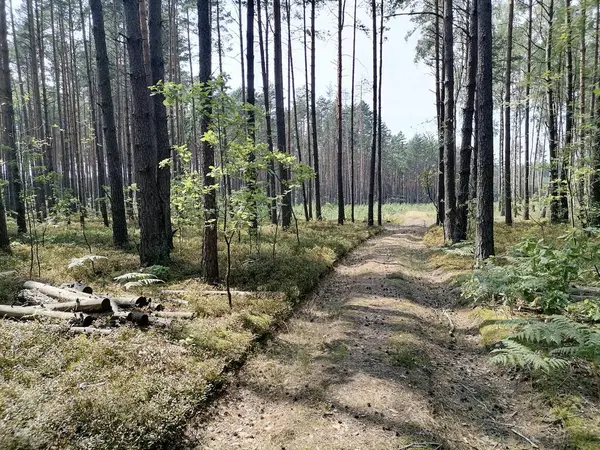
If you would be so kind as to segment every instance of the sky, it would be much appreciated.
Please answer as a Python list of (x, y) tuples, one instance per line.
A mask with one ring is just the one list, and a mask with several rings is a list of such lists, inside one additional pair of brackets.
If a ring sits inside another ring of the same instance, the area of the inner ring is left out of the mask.
[[(408, 139), (416, 133), (436, 132), (434, 80), (430, 69), (423, 64), (414, 62), (416, 44), (419, 35), (418, 31), (407, 39), (407, 35), (415, 26), (407, 16), (398, 16), (387, 21), (383, 51), (382, 118), (393, 133), (403, 132)], [(317, 96), (326, 95), (329, 89), (335, 90), (337, 81), (337, 3), (332, 2), (321, 7), (318, 11), (316, 25), (320, 38), (317, 43), (316, 67), (317, 81)], [(366, 102), (371, 103), (372, 65), (372, 40), (363, 32), (357, 30), (356, 55), (356, 78), (355, 99), (359, 99), (361, 80), (364, 78), (363, 97)], [(343, 38), (343, 89), (348, 92), (347, 98), (349, 103), (351, 76), (353, 20), (352, 22), (353, 2), (347, 2), (345, 24)], [(304, 85), (304, 65), (302, 23), (301, 18), (292, 20), (292, 42), (296, 89)], [(241, 85), (239, 54), (239, 43), (232, 42), (233, 51), (228, 51), (224, 60), (224, 69), (231, 77), (231, 86)], [(257, 87), (261, 86), (260, 69), (260, 55), (256, 44), (255, 55), (257, 62), (255, 72), (255, 82)], [(363, 11), (359, 10), (358, 19), (370, 29), (371, 18)], [(287, 62), (287, 30), (284, 24), (283, 60)], [(287, 71), (284, 67), (284, 86), (287, 86)], [(230, 24), (229, 29), (236, 29), (238, 24)], [(271, 45), (269, 58), (273, 55)]]

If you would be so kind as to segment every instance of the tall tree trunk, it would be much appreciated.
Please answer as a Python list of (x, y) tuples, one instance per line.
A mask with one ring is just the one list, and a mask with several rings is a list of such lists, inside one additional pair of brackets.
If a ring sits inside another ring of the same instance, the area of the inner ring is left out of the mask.
[(34, 167), (34, 184), (36, 209), (39, 220), (46, 217), (47, 213), (46, 206), (46, 183), (38, 180), (46, 174), (44, 167), (47, 149), (42, 116), (42, 105), (40, 91), (39, 67), (35, 27), (34, 23), (35, 17), (33, 7), (33, 0), (26, 0), (28, 29), (31, 71), (31, 79), (33, 110), (33, 115), (34, 135), (38, 142), (42, 143), (40, 160), (33, 161)]
[(93, 83), (91, 60), (88, 50), (87, 36), (85, 24), (85, 19), (82, 0), (79, 0), (80, 16), (82, 27), (82, 33), (84, 48), (84, 52), (86, 63), (87, 82), (88, 86), (90, 105), (91, 123), (94, 134), (93, 142), (96, 159), (98, 183), (99, 187), (98, 192), (100, 196), (99, 203), (101, 215), (103, 220), (104, 226), (109, 227), (106, 199), (107, 194), (103, 191), (106, 184), (106, 174), (104, 160), (104, 150), (102, 145), (101, 138), (98, 132), (99, 128), (96, 112), (96, 98)]
[(377, 104), (378, 110), (377, 119), (378, 117), (377, 132), (377, 171), (378, 189), (377, 222), (378, 226), (382, 226), (382, 209), (383, 195), (382, 172), (382, 99), (382, 86), (383, 64), (383, 53), (384, 25), (384, 1), (381, 0), (380, 5), (380, 18), (379, 41), (379, 63), (378, 86), (378, 100)]
[(152, 104), (147, 85), (147, 75), (145, 70), (139, 8), (137, 0), (123, 0), (126, 25), (127, 29), (127, 42), (130, 64), (130, 77), (133, 97), (134, 115), (134, 154), (138, 194), (140, 233), (140, 261), (142, 265), (167, 264), (169, 260), (170, 246), (164, 235), (164, 220), (157, 180), (157, 172), (158, 166), (156, 145), (153, 136), (154, 123), (151, 112)]
[(311, 0), (311, 108), (312, 130), (313, 158), (313, 166), (315, 174), (315, 210), (316, 218), (318, 221), (322, 220), (321, 203), (321, 195), (320, 182), (321, 176), (319, 166), (319, 157), (317, 135), (316, 106), (316, 29), (315, 25), (316, 13), (316, 0)]
[[(4, 0), (0, 4), (0, 104), (2, 131), (2, 144), (6, 150), (9, 180), (13, 191), (18, 233), (25, 233), (27, 230), (25, 211), (24, 190), (19, 165), (17, 150), (15, 116), (12, 93), (12, 84), (10, 68), (9, 51), (7, 36), (8, 35), (6, 15), (6, 5)], [(0, 207), (2, 215), (4, 210)], [(8, 236), (5, 241), (8, 243)], [(0, 241), (0, 248), (2, 244)]]
[[(274, 16), (274, 58), (275, 94), (277, 141), (278, 152), (287, 153), (286, 144), (285, 110), (284, 107), (283, 82), (282, 49), (281, 20), (281, 13), (280, 0), (274, 0), (273, 6)], [(281, 209), (282, 213), (282, 228), (287, 229), (291, 223), (292, 213), (292, 197), (290, 188), (288, 184), (289, 177), (288, 168), (282, 165), (280, 169), (281, 177), (281, 190), (283, 197), (282, 205)]]
[(461, 241), (467, 239), (468, 209), (469, 193), (471, 170), (473, 122), (476, 85), (477, 67), (477, 31), (478, 26), (477, 17), (477, 0), (472, 0), (470, 16), (468, 44), (467, 75), (466, 97), (463, 112), (463, 121), (461, 141), (459, 177), (458, 202), (457, 209), (456, 241)]
[(475, 246), (475, 258), (479, 262), (494, 254), (493, 215), (493, 173), (494, 169), (493, 132), (493, 118), (492, 41), (492, 9), (491, 0), (477, 0), (478, 22), (478, 62), (477, 85), (477, 139), (477, 204)]
[[(587, 17), (587, 0), (581, 0), (580, 5), (580, 53), (579, 102), (579, 141), (578, 156), (578, 167), (582, 173), (585, 165), (587, 137), (586, 122), (590, 120), (586, 112), (586, 104), (587, 100), (586, 91), (586, 58), (587, 54), (586, 39)], [(584, 178), (580, 175), (577, 181), (577, 193), (579, 205), (583, 210), (584, 204), (585, 187)]]
[[(202, 258), (203, 276), (206, 281), (212, 283), (218, 283), (219, 279), (218, 254), (217, 239), (218, 241), (216, 189), (210, 189), (204, 193), (204, 224)], [(206, 84), (210, 82), (212, 69), (211, 52), (210, 0), (198, 0), (197, 4), (198, 16), (199, 48), (199, 59), (200, 65), (198, 79), (200, 83)], [(212, 168), (215, 164), (214, 149), (210, 143), (203, 140), (200, 144), (203, 156), (203, 178), (204, 186), (212, 186), (216, 183), (212, 173)], [(210, 97), (203, 109), (203, 113), (200, 119), (200, 133), (202, 137), (209, 129), (212, 111)]]
[(454, 48), (453, 25), (453, 0), (445, 0), (444, 21), (444, 50), (445, 84), (444, 141), (445, 202), (445, 216), (444, 225), (445, 239), (449, 241), (454, 241), (454, 232), (456, 224), (456, 204), (455, 181), (455, 145), (454, 116), (455, 112), (454, 99)]
[(436, 221), (438, 225), (443, 225), (445, 218), (444, 198), (445, 194), (444, 188), (445, 184), (444, 179), (444, 100), (444, 87), (443, 83), (445, 70), (445, 66), (442, 59), (440, 41), (441, 37), (440, 24), (440, 5), (442, 0), (436, 0), (435, 7), (435, 43), (436, 87), (436, 97), (438, 140), (438, 161), (437, 184), (437, 217)]
[[(152, 84), (155, 85), (165, 78), (162, 31), (162, 0), (148, 0), (148, 19), (149, 49)], [(170, 205), (171, 174), (169, 166), (157, 167), (157, 180), (162, 222), (160, 229), (169, 248), (173, 247)], [(156, 139), (157, 157), (157, 164), (171, 157), (167, 121), (167, 114), (163, 95), (155, 94), (152, 98)]]
[[(263, 29), (261, 9), (261, 0), (256, 0), (259, 36), (259, 48), (261, 56), (261, 69), (264, 101), (267, 143), (269, 153), (273, 153), (274, 149), (272, 131), (272, 126), (270, 101), (269, 86), (268, 46), (268, 33), (267, 35), (268, 23), (265, 29), (266, 39), (263, 39)], [(270, 216), (272, 224), (278, 224), (277, 212), (275, 179), (274, 174), (275, 171), (273, 162), (271, 160), (267, 177), (267, 194), (271, 199)]]
[(573, 148), (574, 134), (574, 114), (575, 110), (574, 91), (573, 59), (572, 42), (572, 21), (571, 0), (565, 0), (565, 18), (566, 22), (565, 26), (566, 52), (566, 100), (565, 123), (565, 144), (562, 150), (562, 161), (560, 175), (561, 182), (560, 197), (560, 220), (567, 223), (569, 219), (569, 205), (570, 187), (569, 166), (571, 165)]
[(512, 68), (512, 51), (514, 12), (514, 0), (509, 0), (509, 6), (506, 59), (504, 98), (504, 178), (505, 223), (511, 226), (513, 222), (512, 215), (511, 166), (511, 93), (512, 88), (511, 84)]
[(345, 0), (338, 0), (338, 46), (337, 81), (337, 183), (338, 205), (338, 224), (343, 226), (345, 218), (345, 211), (343, 185), (343, 155), (342, 150), (343, 128), (342, 105), (342, 49), (342, 38), (344, 22), (345, 4)]
[(378, 89), (377, 76), (378, 68), (377, 61), (377, 9), (376, 0), (371, 0), (372, 24), (372, 36), (373, 80), (372, 89), (373, 101), (372, 105), (373, 119), (372, 130), (371, 155), (369, 177), (368, 206), (368, 213), (367, 222), (368, 226), (374, 226), (374, 200), (375, 188), (376, 166), (377, 144), (378, 115), (377, 100)]
[(525, 128), (524, 132), (525, 136), (525, 176), (524, 209), (523, 216), (524, 220), (530, 220), (530, 191), (529, 186), (530, 164), (530, 113), (531, 103), (532, 61), (533, 29), (533, 0), (529, 0), (528, 7), (528, 31), (527, 35), (528, 39), (527, 48), (527, 60), (525, 92)]
[(350, 169), (351, 189), (350, 187), (351, 195), (351, 220), (353, 224), (355, 221), (355, 166), (354, 158), (355, 154), (354, 141), (354, 137), (355, 131), (354, 126), (355, 104), (354, 105), (355, 91), (355, 77), (356, 55), (356, 42), (357, 20), (357, 0), (354, 0), (353, 25), (352, 57), (351, 82), (351, 95), (350, 118)]
[(559, 181), (558, 172), (558, 157), (557, 153), (558, 145), (558, 137), (552, 72), (553, 68), (552, 63), (552, 43), (554, 15), (554, 0), (550, 0), (548, 8), (548, 28), (546, 48), (546, 73), (548, 113), (548, 132), (550, 169), (549, 174), (550, 220), (553, 224), (561, 220), (558, 186)]
[[(254, 72), (254, 0), (247, 0), (247, 7), (246, 55), (247, 65), (247, 102), (250, 106), (247, 113), (248, 134), (250, 139), (253, 144), (255, 143), (255, 111), (254, 113), (255, 101)], [(248, 154), (248, 161), (250, 165), (250, 169), (248, 179), (248, 189), (252, 198), (254, 198), (256, 191), (256, 182), (257, 174), (253, 166), (255, 159), (255, 155), (253, 151)], [(250, 228), (255, 231), (258, 227), (257, 206), (253, 199), (250, 206), (251, 221)]]
[(100, 102), (103, 118), (103, 124), (104, 144), (106, 152), (108, 165), (108, 172), (111, 190), (110, 195), (113, 241), (117, 247), (125, 247), (128, 241), (128, 237), (124, 199), (121, 155), (118, 147), (111, 86), (108, 53), (106, 43), (104, 20), (101, 0), (90, 0), (90, 6), (93, 22), (93, 33), (96, 52), (96, 60), (98, 71), (98, 82)]

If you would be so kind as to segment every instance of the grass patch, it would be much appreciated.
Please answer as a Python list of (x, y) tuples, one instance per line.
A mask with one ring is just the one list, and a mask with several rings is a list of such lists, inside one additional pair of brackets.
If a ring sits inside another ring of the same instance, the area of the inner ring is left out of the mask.
[(389, 338), (390, 352), (390, 356), (392, 364), (408, 369), (412, 369), (429, 365), (429, 359), (425, 353), (425, 349), (422, 342), (412, 334), (402, 333), (393, 335)]
[(581, 450), (594, 450), (600, 448), (600, 416), (590, 411), (580, 396), (565, 396), (563, 397), (554, 397), (553, 402), (552, 412), (562, 423), (568, 435), (569, 440), (568, 444), (570, 448)]
[[(188, 418), (204, 404), (211, 386), (220, 382), (224, 368), (244, 357), (258, 337), (267, 333), (288, 316), (298, 298), (309, 292), (336, 261), (379, 230), (360, 223), (341, 226), (328, 222), (300, 223), (299, 242), (293, 230), (283, 231), (270, 225), (261, 226), (258, 243), (244, 235), (232, 245), (232, 283), (236, 290), (257, 291), (256, 295), (235, 297), (231, 312), (225, 295), (199, 295), (212, 288), (200, 282), (201, 233), (199, 229), (187, 228), (176, 235), (172, 265), (150, 269), (168, 283), (136, 288), (125, 293), (146, 295), (159, 300), (170, 310), (190, 310), (197, 313), (195, 320), (174, 322), (170, 328), (142, 330), (125, 326), (105, 337), (72, 336), (59, 326), (51, 326), (43, 320), (26, 323), (3, 320), (0, 332), (0, 449), (52, 448), (137, 449), (172, 448)], [(85, 230), (91, 253), (79, 225), (38, 225), (38, 236), (43, 233), (33, 271), (33, 276), (56, 285), (76, 279), (88, 283), (98, 292), (125, 294), (123, 286), (112, 281), (115, 276), (138, 270), (137, 237), (133, 234), (131, 248), (125, 251), (113, 248), (110, 230), (90, 219)], [(20, 279), (30, 277), (30, 245), (26, 236), (18, 237), (11, 222), (13, 255), (0, 258), (0, 271), (16, 270), (14, 275), (0, 276), (0, 303), (10, 303), (20, 286)], [(88, 262), (72, 269), (66, 269), (71, 259), (91, 254), (107, 257), (92, 264)], [(161, 289), (185, 289), (177, 298), (189, 302), (169, 303), (168, 297), (160, 294)], [(223, 275), (226, 265), (226, 247), (220, 243), (219, 254)]]
[(493, 309), (478, 307), (470, 314), (481, 321), (479, 325), (479, 330), (482, 340), (483, 345), (489, 348), (512, 334), (515, 329), (514, 325), (497, 322), (514, 318), (507, 307)]

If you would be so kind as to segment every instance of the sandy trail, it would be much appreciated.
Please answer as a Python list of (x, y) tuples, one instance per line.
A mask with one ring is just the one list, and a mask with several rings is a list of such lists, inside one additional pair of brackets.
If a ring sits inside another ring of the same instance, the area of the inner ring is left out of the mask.
[(561, 448), (562, 436), (545, 414), (529, 384), (508, 379), (507, 371), (490, 366), (480, 340), (476, 319), (470, 309), (455, 308), (457, 293), (446, 284), (447, 275), (428, 266), (428, 250), (421, 242), (425, 229), (423, 218), (407, 219), (403, 225), (389, 225), (382, 234), (362, 245), (337, 266), (278, 336), (262, 348), (233, 379), (225, 394), (200, 418), (190, 425), (187, 435), (189, 448), (224, 449), (443, 449), (493, 449), (542, 448)]

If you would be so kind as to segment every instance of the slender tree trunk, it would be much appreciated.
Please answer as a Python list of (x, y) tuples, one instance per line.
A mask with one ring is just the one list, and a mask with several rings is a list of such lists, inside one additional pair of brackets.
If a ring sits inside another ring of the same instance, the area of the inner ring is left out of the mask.
[(470, 16), (468, 44), (467, 73), (467, 80), (465, 104), (463, 110), (463, 120), (460, 155), (459, 182), (457, 213), (456, 237), (455, 241), (461, 241), (467, 239), (468, 212), (469, 190), (471, 171), (472, 141), (474, 108), (476, 86), (477, 66), (477, 0), (472, 0)]
[(524, 132), (525, 136), (525, 174), (524, 211), (523, 216), (524, 220), (530, 220), (530, 191), (529, 187), (530, 165), (529, 156), (530, 158), (530, 118), (531, 100), (532, 64), (533, 25), (533, 0), (529, 0), (528, 7), (528, 26), (527, 61), (525, 91), (525, 128)]
[(147, 86), (147, 79), (144, 62), (142, 37), (138, 4), (137, 0), (123, 0), (127, 33), (127, 42), (130, 64), (130, 77), (133, 96), (134, 116), (134, 154), (138, 194), (140, 233), (140, 261), (142, 265), (167, 264), (169, 259), (170, 246), (164, 235), (164, 220), (157, 180), (157, 172), (158, 166), (156, 145), (153, 136), (154, 121), (151, 112), (153, 107)]
[(96, 113), (96, 98), (92, 80), (92, 75), (91, 58), (88, 51), (87, 36), (85, 24), (85, 19), (82, 0), (79, 0), (80, 16), (82, 27), (82, 33), (84, 48), (84, 53), (86, 64), (87, 81), (89, 94), (91, 119), (91, 123), (94, 134), (93, 140), (94, 152), (96, 157), (97, 175), (99, 188), (98, 192), (100, 196), (99, 203), (101, 215), (103, 220), (104, 226), (109, 227), (109, 223), (106, 200), (106, 194), (103, 189), (106, 185), (106, 174), (104, 160), (104, 150), (102, 145), (101, 138), (98, 132), (99, 128)]
[(553, 224), (561, 220), (558, 186), (559, 181), (558, 172), (558, 157), (557, 153), (558, 145), (558, 139), (554, 92), (552, 76), (553, 71), (552, 60), (552, 44), (554, 13), (554, 0), (550, 0), (548, 8), (548, 30), (546, 48), (546, 73), (548, 113), (548, 131), (550, 170), (549, 173), (550, 219)]
[(345, 0), (338, 0), (338, 45), (337, 84), (337, 183), (338, 205), (338, 224), (343, 226), (345, 218), (345, 211), (343, 185), (343, 155), (342, 150), (343, 128), (342, 105), (342, 75), (343, 71), (342, 64), (342, 38), (344, 22), (345, 4)]
[[(162, 30), (162, 0), (148, 0), (148, 12), (149, 18), (148, 25), (150, 66), (152, 82), (153, 86), (165, 78)], [(167, 121), (167, 112), (164, 103), (164, 96), (156, 93), (152, 98), (153, 115), (156, 133), (157, 163), (170, 158), (171, 149), (168, 132)], [(173, 247), (170, 205), (171, 174), (168, 166), (157, 168), (157, 176), (158, 192), (160, 201), (162, 222), (160, 229), (169, 248)]]
[[(5, 0), (0, 3), (0, 109), (2, 129), (2, 144), (6, 150), (7, 160), (7, 168), (10, 182), (14, 197), (14, 202), (17, 224), (17, 229), (19, 233), (26, 233), (27, 229), (25, 211), (24, 190), (19, 165), (19, 161), (16, 140), (16, 135), (15, 114), (12, 93), (12, 84), (10, 68), (9, 50), (7, 37), (8, 33), (6, 15), (6, 7)], [(8, 236), (5, 241), (8, 242)]]
[(353, 224), (355, 221), (355, 165), (354, 159), (355, 155), (354, 133), (355, 134), (354, 124), (355, 106), (354, 102), (355, 94), (355, 77), (356, 55), (356, 42), (357, 20), (357, 0), (354, 0), (353, 25), (352, 57), (351, 82), (351, 95), (350, 118), (350, 172), (351, 186), (350, 190), (351, 194), (351, 220)]
[(511, 84), (512, 68), (512, 51), (514, 12), (514, 0), (509, 0), (509, 10), (507, 40), (506, 63), (504, 96), (504, 179), (505, 223), (511, 226), (513, 222), (512, 215), (511, 154), (511, 92), (512, 88)]
[[(272, 131), (272, 127), (269, 86), (268, 45), (268, 35), (266, 31), (268, 28), (268, 22), (265, 28), (265, 34), (267, 38), (263, 40), (263, 27), (261, 9), (261, 0), (256, 0), (259, 36), (259, 47), (261, 58), (261, 68), (265, 115), (267, 144), (269, 153), (273, 153), (274, 149)], [(271, 199), (270, 216), (272, 224), (276, 225), (278, 222), (277, 212), (275, 179), (274, 174), (275, 171), (273, 163), (271, 161), (267, 177), (267, 194)]]
[(118, 147), (110, 77), (108, 53), (106, 43), (104, 20), (101, 0), (90, 0), (90, 5), (93, 21), (93, 33), (96, 51), (96, 60), (98, 71), (98, 82), (100, 101), (103, 119), (104, 144), (106, 151), (110, 184), (110, 198), (112, 221), (113, 242), (118, 247), (125, 247), (128, 241), (127, 225), (125, 212), (121, 155)]
[[(250, 139), (253, 144), (255, 143), (255, 114), (254, 110), (255, 104), (254, 67), (254, 0), (248, 0), (247, 3), (246, 59), (247, 63), (247, 102), (249, 105), (247, 117), (248, 133)], [(253, 151), (248, 154), (248, 160), (250, 167), (248, 179), (248, 189), (252, 198), (254, 198), (256, 191), (256, 183), (257, 173), (253, 166), (255, 159), (255, 155)], [(258, 227), (257, 205), (253, 199), (250, 204), (251, 217), (250, 226), (251, 230), (256, 230)]]
[(378, 191), (377, 224), (381, 227), (383, 222), (382, 217), (383, 187), (382, 180), (382, 108), (382, 86), (383, 64), (383, 53), (384, 25), (384, 1), (381, 0), (380, 5), (380, 18), (379, 41), (379, 63), (378, 86), (378, 100), (377, 104), (378, 108), (378, 112), (377, 149), (377, 169)]
[[(218, 283), (219, 279), (218, 254), (217, 202), (215, 189), (210, 189), (204, 193), (204, 228), (202, 256), (203, 276), (206, 281), (212, 283)], [(199, 83), (208, 84), (211, 78), (211, 49), (210, 0), (198, 0), (197, 4), (198, 16), (199, 48), (199, 56), (200, 66), (198, 78)], [(213, 186), (216, 181), (212, 175), (212, 168), (215, 164), (214, 149), (210, 142), (202, 141), (200, 144), (203, 156), (203, 178), (204, 186)], [(203, 113), (200, 119), (200, 133), (202, 137), (209, 129), (212, 111), (210, 95), (203, 109)]]
[(378, 69), (377, 62), (377, 9), (376, 0), (371, 0), (372, 24), (372, 36), (373, 80), (372, 89), (373, 101), (372, 106), (373, 116), (370, 165), (369, 178), (368, 205), (368, 215), (367, 222), (368, 226), (374, 226), (374, 200), (375, 188), (376, 166), (377, 144), (378, 115), (377, 100), (378, 89), (377, 76)]
[(438, 225), (443, 225), (445, 218), (445, 214), (444, 199), (445, 195), (444, 166), (444, 99), (445, 95), (443, 81), (445, 77), (445, 66), (442, 59), (440, 41), (441, 37), (440, 24), (440, 5), (442, 0), (436, 0), (435, 6), (436, 10), (435, 23), (436, 34), (435, 38), (436, 68), (436, 97), (438, 136), (438, 154), (437, 193), (437, 204), (438, 208), (436, 221)]
[[(273, 6), (274, 16), (274, 65), (275, 89), (277, 144), (278, 152), (287, 153), (286, 144), (285, 110), (284, 107), (283, 82), (282, 49), (281, 18), (281, 13), (280, 0), (274, 0)], [(292, 198), (290, 188), (288, 184), (289, 177), (288, 168), (282, 165), (280, 169), (281, 177), (281, 191), (283, 195), (282, 209), (282, 228), (287, 229), (291, 223), (292, 209)]]
[(572, 42), (572, 21), (571, 0), (565, 0), (565, 4), (566, 8), (565, 13), (566, 24), (565, 28), (566, 50), (566, 100), (565, 123), (565, 144), (562, 150), (562, 161), (560, 174), (561, 184), (559, 193), (560, 195), (560, 218), (561, 222), (568, 222), (569, 218), (569, 206), (570, 184), (569, 167), (571, 164), (573, 148), (574, 134), (574, 114), (575, 110), (574, 91), (573, 59)]
[(455, 111), (454, 100), (454, 64), (453, 11), (453, 0), (445, 0), (444, 21), (444, 53), (445, 79), (444, 145), (445, 198), (445, 216), (444, 225), (445, 239), (449, 241), (454, 241), (456, 221), (455, 165), (455, 146), (454, 115)]
[(493, 159), (494, 155), (493, 148), (493, 120), (492, 39), (492, 9), (491, 0), (477, 0), (478, 22), (478, 62), (477, 85), (477, 122), (476, 126), (478, 130), (477, 145), (477, 204), (475, 246), (475, 257), (478, 263), (494, 254), (493, 213), (493, 178), (494, 164)]
[(316, 0), (311, 0), (311, 107), (312, 129), (313, 159), (313, 166), (315, 174), (315, 210), (316, 218), (318, 221), (322, 220), (321, 203), (321, 197), (320, 180), (321, 176), (319, 166), (319, 157), (317, 136), (316, 105), (316, 30), (315, 26), (316, 12)]

